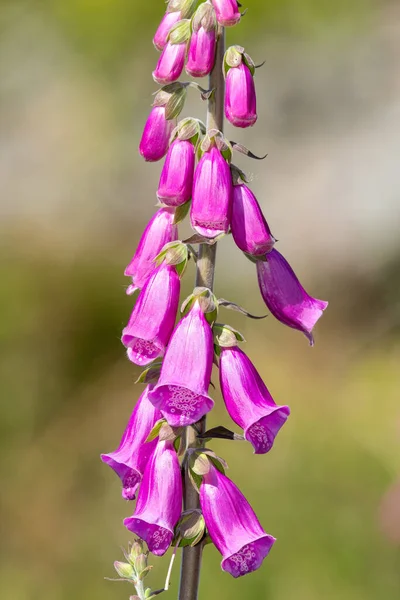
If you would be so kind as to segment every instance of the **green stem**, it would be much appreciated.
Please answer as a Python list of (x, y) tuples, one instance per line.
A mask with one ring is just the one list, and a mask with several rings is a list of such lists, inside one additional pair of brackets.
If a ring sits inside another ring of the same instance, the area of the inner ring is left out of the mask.
[[(215, 90), (208, 102), (207, 121), (207, 129), (217, 129), (222, 132), (223, 130), (225, 85), (223, 73), (223, 60), (225, 49), (225, 31), (222, 27), (217, 45), (216, 58), (213, 70), (210, 76), (210, 88)], [(203, 545), (200, 543), (193, 547), (184, 547), (183, 553), (179, 594), (179, 600), (197, 600), (199, 583)], [(204, 286), (213, 291), (217, 244), (212, 245), (200, 244), (197, 263), (196, 276), (196, 286)], [(184, 480), (184, 510), (199, 508), (199, 496), (189, 479), (186, 465)], [(186, 448), (199, 446), (195, 431), (189, 426), (186, 430)], [(200, 434), (206, 432), (206, 420), (204, 416), (195, 426)], [(185, 466), (188, 461), (184, 460)]]

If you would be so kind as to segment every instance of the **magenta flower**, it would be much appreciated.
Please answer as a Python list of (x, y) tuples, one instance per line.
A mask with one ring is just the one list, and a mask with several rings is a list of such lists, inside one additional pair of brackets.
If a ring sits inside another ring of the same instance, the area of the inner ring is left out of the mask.
[(132, 294), (137, 289), (141, 289), (156, 266), (154, 260), (165, 244), (177, 240), (178, 236), (178, 230), (176, 225), (174, 225), (174, 210), (170, 208), (161, 208), (155, 214), (149, 222), (143, 233), (134, 256), (124, 271), (125, 276), (132, 277), (132, 283), (127, 290), (127, 294)]
[(241, 17), (238, 8), (238, 4), (236, 0), (212, 0), (212, 3), (216, 12), (217, 19), (219, 23), (225, 27), (232, 26), (238, 23)]
[(145, 443), (150, 432), (157, 421), (162, 418), (161, 414), (148, 399), (148, 393), (152, 386), (148, 386), (138, 400), (129, 421), (117, 450), (108, 454), (101, 454), (101, 460), (112, 468), (120, 478), (122, 482), (122, 496), (127, 500), (133, 500), (146, 466), (156, 447), (157, 441)]
[(276, 405), (263, 381), (252, 363), (245, 353), (239, 347), (221, 347), (220, 362), (220, 386), (227, 410), (232, 420), (244, 430), (245, 437), (253, 446), (255, 454), (265, 454), (271, 449), (277, 434), (286, 421), (290, 413), (289, 407)]
[(181, 11), (176, 11), (174, 12), (166, 12), (158, 27), (153, 39), (153, 43), (156, 48), (161, 51), (163, 50), (167, 42), (167, 38), (170, 31), (173, 26), (181, 20)]
[(190, 43), (187, 63), (185, 68), (187, 73), (194, 77), (202, 77), (207, 75), (212, 71), (214, 64), (217, 38), (215, 29), (207, 30), (202, 26), (197, 31), (193, 31)]
[(162, 556), (168, 549), (174, 536), (174, 529), (181, 515), (182, 501), (182, 481), (179, 462), (171, 441), (159, 441), (155, 451), (150, 458), (144, 473), (138, 496), (136, 507), (133, 516), (125, 519), (124, 524), (129, 530), (137, 535), (146, 542), (150, 551), (157, 556)]
[(165, 117), (165, 106), (154, 106), (152, 109), (145, 125), (139, 147), (140, 154), (149, 162), (154, 162), (159, 160), (164, 157), (168, 149), (169, 139), (173, 130), (176, 125), (176, 119), (167, 120)]
[(168, 41), (163, 50), (157, 64), (156, 68), (153, 72), (153, 77), (155, 81), (163, 85), (177, 81), (182, 73), (185, 61), (187, 42), (173, 44)]
[(253, 255), (262, 255), (271, 251), (275, 242), (275, 238), (271, 234), (269, 227), (265, 219), (257, 200), (251, 190), (244, 184), (240, 184), (233, 187), (233, 195), (231, 225), (231, 229), (234, 240), (236, 244), (243, 252)]
[(191, 210), (190, 215), (192, 227), (203, 236), (211, 238), (228, 231), (231, 211), (232, 193), (232, 179), (229, 165), (216, 146), (212, 146), (209, 150), (204, 153), (195, 171)]
[(257, 120), (256, 95), (253, 76), (250, 70), (243, 61), (239, 66), (230, 68), (226, 76), (225, 116), (236, 127), (246, 128), (254, 125)]
[(160, 266), (156, 268), (144, 285), (139, 295), (129, 321), (122, 334), (122, 342), (128, 349), (128, 358), (137, 365), (146, 365), (164, 354), (168, 342), (174, 326), (179, 301), (180, 285), (180, 280), (175, 268), (163, 262)]
[(159, 380), (149, 397), (151, 402), (160, 410), (171, 426), (186, 426), (194, 423), (213, 408), (214, 403), (208, 394), (213, 361), (213, 337), (211, 329), (197, 300), (189, 313), (178, 323), (170, 339), (163, 362)]
[(157, 195), (159, 200), (163, 203), (169, 206), (178, 206), (190, 200), (192, 193), (195, 159), (195, 148), (191, 141), (176, 139), (171, 145), (167, 154), (161, 175)]
[(328, 302), (316, 299), (308, 295), (300, 283), (292, 269), (283, 256), (275, 249), (265, 256), (265, 261), (257, 261), (258, 282), (264, 301), (271, 312), (279, 321), (288, 326), (303, 332), (313, 346), (314, 342), (312, 329), (328, 305)]
[(249, 503), (234, 483), (210, 464), (210, 471), (203, 478), (200, 489), (200, 503), (208, 532), (213, 542), (223, 557), (221, 564), (222, 569), (228, 572), (236, 578), (258, 569), (274, 544), (275, 538), (267, 534), (263, 529)]

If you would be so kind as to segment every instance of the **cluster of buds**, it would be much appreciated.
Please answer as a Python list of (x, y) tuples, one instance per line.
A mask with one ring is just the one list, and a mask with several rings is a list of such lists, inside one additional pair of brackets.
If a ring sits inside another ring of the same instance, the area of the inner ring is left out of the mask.
[[(218, 40), (222, 40), (223, 28), (234, 25), (242, 18), (236, 0), (170, 0), (164, 17), (154, 37), (154, 46), (162, 52), (152, 77), (165, 86), (158, 91), (140, 143), (140, 152), (146, 161), (157, 161), (166, 156), (157, 191), (159, 207), (145, 229), (135, 253), (124, 274), (132, 279), (126, 293), (138, 293), (131, 316), (122, 333), (122, 342), (132, 363), (145, 368), (138, 380), (146, 386), (136, 405), (117, 450), (101, 457), (121, 478), (123, 498), (137, 501), (133, 514), (124, 520), (125, 526), (148, 545), (149, 552), (161, 556), (172, 546), (193, 545), (211, 540), (223, 556), (221, 568), (237, 577), (258, 569), (276, 540), (264, 531), (250, 505), (237, 487), (225, 474), (226, 463), (203, 444), (215, 437), (246, 440), (258, 455), (270, 452), (277, 435), (290, 414), (289, 406), (276, 404), (255, 366), (239, 346), (245, 340), (240, 333), (218, 319), (221, 308), (233, 309), (252, 316), (233, 302), (217, 298), (209, 287), (196, 287), (180, 307), (180, 284), (189, 260), (199, 258), (194, 244), (213, 244), (230, 232), (237, 246), (256, 266), (260, 291), (268, 309), (281, 323), (303, 332), (313, 345), (312, 329), (328, 304), (307, 294), (287, 261), (274, 247), (276, 241), (243, 172), (232, 164), (233, 152), (237, 150), (252, 157), (252, 153), (240, 145), (226, 140), (221, 130), (209, 129), (197, 118), (176, 119), (183, 108), (188, 86), (196, 86), (207, 99), (215, 90), (205, 91), (196, 84), (177, 82), (186, 64), (186, 72), (196, 78), (221, 68), (226, 82), (225, 115), (234, 126), (243, 127), (253, 126), (257, 119), (254, 80), (255, 64), (242, 47), (233, 45), (225, 53), (223, 64), (214, 65)], [(219, 369), (220, 388), (226, 408), (232, 420), (242, 431), (239, 435), (219, 426), (198, 436), (195, 443), (188, 447), (186, 427), (200, 432), (196, 425), (215, 405), (209, 391), (213, 364)], [(199, 508), (182, 512), (183, 491), (181, 461), (199, 495)], [(179, 239), (178, 226), (189, 215), (194, 235), (186, 240)], [(127, 569), (135, 570), (134, 563), (128, 561)]]

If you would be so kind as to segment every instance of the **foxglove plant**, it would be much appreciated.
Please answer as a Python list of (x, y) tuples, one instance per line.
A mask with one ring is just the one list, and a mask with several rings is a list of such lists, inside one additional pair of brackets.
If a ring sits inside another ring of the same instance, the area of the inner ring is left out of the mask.
[[(276, 540), (266, 532), (242, 492), (225, 474), (226, 462), (204, 444), (215, 437), (247, 441), (257, 455), (269, 453), (290, 413), (289, 406), (276, 404), (255, 366), (239, 346), (245, 338), (228, 324), (217, 321), (221, 307), (233, 309), (253, 318), (245, 309), (230, 301), (216, 298), (213, 291), (217, 241), (231, 232), (237, 247), (255, 264), (261, 294), (269, 310), (280, 322), (305, 334), (313, 345), (312, 330), (328, 304), (308, 295), (285, 258), (275, 248), (276, 241), (243, 172), (231, 163), (235, 150), (253, 158), (258, 158), (240, 144), (228, 141), (223, 134), (223, 115), (238, 128), (253, 126), (257, 119), (254, 77), (256, 66), (243, 47), (235, 45), (225, 50), (225, 28), (239, 23), (241, 16), (236, 0), (171, 0), (152, 41), (161, 53), (153, 76), (163, 87), (158, 90), (138, 148), (145, 161), (155, 162), (166, 156), (157, 190), (159, 207), (145, 229), (134, 256), (124, 273), (133, 280), (127, 291), (131, 296), (139, 290), (130, 318), (121, 336), (132, 363), (146, 367), (137, 380), (147, 386), (136, 406), (117, 450), (101, 457), (121, 478), (125, 500), (138, 499), (132, 516), (123, 520), (126, 527), (138, 537), (125, 553), (126, 563), (118, 561), (114, 565), (119, 576), (136, 587), (136, 600), (149, 600), (159, 593), (145, 587), (143, 582), (150, 569), (144, 543), (152, 554), (164, 555), (170, 546), (183, 548), (179, 600), (197, 600), (201, 555), (206, 542), (211, 540), (222, 555), (222, 569), (237, 578), (259, 568)], [(206, 431), (206, 416), (215, 406), (210, 389), (213, 364), (219, 369), (220, 388), (228, 414), (243, 434), (219, 426)], [(177, 122), (190, 87), (197, 89), (208, 103), (207, 124), (192, 116)], [(193, 291), (184, 301), (176, 324), (182, 277), (191, 258), (196, 265), (196, 283)], [(210, 73), (209, 91), (192, 82), (178, 82), (185, 65), (187, 74), (198, 78)], [(179, 240), (178, 224), (188, 216), (194, 233), (189, 239)], [(171, 567), (164, 588), (168, 589)]]

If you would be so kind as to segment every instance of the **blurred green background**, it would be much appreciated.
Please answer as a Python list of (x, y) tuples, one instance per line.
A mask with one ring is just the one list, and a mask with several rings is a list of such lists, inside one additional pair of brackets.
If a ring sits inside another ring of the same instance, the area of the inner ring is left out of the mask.
[[(229, 462), (229, 473), (251, 501), (267, 531), (279, 539), (260, 571), (236, 581), (220, 570), (218, 553), (209, 545), (205, 552), (200, 597), (233, 600), (245, 597), (279, 600), (397, 600), (400, 596), (400, 326), (400, 182), (398, 164), (400, 149), (400, 7), (398, 1), (360, 0), (248, 0), (249, 12), (239, 26), (228, 31), (228, 42), (244, 45), (256, 62), (267, 61), (257, 73), (259, 121), (251, 131), (228, 131), (228, 136), (270, 156), (260, 164), (238, 158), (238, 164), (254, 177), (252, 184), (283, 252), (310, 293), (331, 302), (316, 330), (316, 348), (308, 348), (305, 337), (269, 319), (255, 323), (227, 311), (222, 318), (245, 333), (247, 350), (278, 403), (291, 405), (292, 415), (268, 456), (253, 456), (250, 447), (219, 441), (213, 446)], [(121, 500), (118, 478), (99, 459), (99, 453), (115, 449), (140, 389), (133, 385), (139, 371), (126, 360), (119, 338), (133, 301), (125, 296), (123, 271), (154, 208), (160, 165), (143, 164), (136, 150), (154, 89), (151, 73), (157, 57), (150, 41), (163, 12), (163, 0), (141, 2), (129, 0), (1, 0), (0, 5), (0, 245), (1, 432), (0, 553), (1, 599), (10, 600), (124, 599), (134, 592), (125, 584), (112, 584), (102, 577), (114, 577), (112, 562), (122, 557), (119, 547), (131, 539), (121, 522), (133, 509)], [(252, 312), (263, 313), (254, 268), (234, 247), (232, 240), (224, 240), (219, 249), (216, 294), (244, 304)], [(162, 586), (168, 562), (157, 559), (148, 583), (155, 589)], [(183, 115), (204, 116), (205, 106), (192, 90)], [(216, 392), (217, 407), (208, 424), (231, 426)], [(185, 276), (185, 292), (189, 292), (193, 281), (193, 265)], [(177, 563), (169, 598), (176, 596), (179, 567)]]

